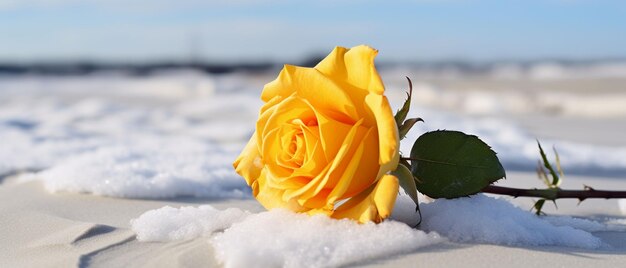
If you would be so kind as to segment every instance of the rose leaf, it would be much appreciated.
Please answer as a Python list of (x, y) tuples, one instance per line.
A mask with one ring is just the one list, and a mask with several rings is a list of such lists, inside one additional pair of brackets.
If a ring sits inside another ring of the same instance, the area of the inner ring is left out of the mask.
[(476, 194), (488, 185), (506, 176), (505, 171), (495, 153), (490, 147), (476, 136), (457, 131), (438, 130), (421, 135), (415, 142), (410, 154), (411, 164), (411, 171), (418, 181), (416, 187), (422, 193), (433, 198), (456, 198)]

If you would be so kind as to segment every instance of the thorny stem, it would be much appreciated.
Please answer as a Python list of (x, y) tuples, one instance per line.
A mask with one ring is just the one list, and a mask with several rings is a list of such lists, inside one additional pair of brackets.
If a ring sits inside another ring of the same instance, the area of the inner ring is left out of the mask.
[(565, 198), (582, 200), (593, 198), (602, 198), (606, 199), (615, 198), (626, 198), (626, 191), (614, 191), (598, 190), (588, 187), (584, 190), (562, 190), (557, 188), (551, 189), (527, 189), (513, 188), (489, 185), (481, 190), (482, 192), (487, 193), (503, 195), (507, 195), (515, 197), (533, 197), (544, 198), (548, 200), (564, 199)]
[[(588, 199), (596, 199), (600, 198), (604, 199), (621, 198), (626, 198), (626, 191), (616, 191), (596, 190), (586, 185), (584, 190), (563, 190), (559, 188), (539, 189), (526, 189), (505, 187), (492, 185), (488, 185), (480, 191), (480, 192), (502, 195), (506, 195), (516, 197), (532, 197), (543, 198), (548, 200), (565, 199), (577, 199), (581, 201)], [(401, 160), (405, 161), (409, 160), (423, 160), (419, 158), (413, 158), (401, 157)]]

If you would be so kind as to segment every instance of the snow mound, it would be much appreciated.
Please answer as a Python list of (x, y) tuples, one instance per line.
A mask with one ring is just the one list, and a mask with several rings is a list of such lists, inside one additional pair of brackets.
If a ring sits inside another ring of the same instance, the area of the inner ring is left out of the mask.
[(89, 193), (100, 195), (129, 198), (169, 198), (179, 196), (186, 196), (220, 198), (248, 198), (250, 190), (245, 183), (234, 171), (231, 164), (234, 154), (225, 152), (212, 144), (178, 138), (152, 137), (147, 135), (140, 139), (114, 146), (107, 146), (73, 156), (48, 169), (33, 174), (22, 176), (22, 180), (36, 179), (42, 180), (47, 190), (51, 192), (63, 191)]
[(188, 206), (179, 208), (179, 209), (167, 206), (162, 208), (148, 211), (142, 214), (139, 218), (131, 220), (131, 228), (137, 235), (138, 241), (159, 241), (182, 240), (188, 240), (196, 238), (209, 236), (213, 233), (229, 227), (234, 223), (244, 220), (251, 213), (235, 208), (231, 208), (224, 210), (218, 210), (209, 205), (204, 205), (197, 207), (192, 207)]
[(227, 267), (333, 267), (358, 263), (368, 260), (384, 258), (400, 254), (412, 252), (421, 247), (444, 241), (437, 233), (426, 233), (395, 221), (386, 221), (380, 224), (369, 223), (362, 224), (349, 220), (335, 220), (323, 215), (309, 216), (280, 209), (254, 214), (235, 208), (218, 210), (208, 205), (197, 207), (183, 207), (179, 209), (166, 207), (146, 212), (138, 218), (131, 221), (132, 229), (136, 234), (139, 241), (160, 241), (183, 240), (213, 236), (209, 239), (215, 249), (218, 260)]
[(590, 222), (585, 222), (572, 219), (547, 219), (539, 217), (528, 211), (522, 210), (506, 200), (494, 198), (480, 194), (467, 198), (462, 198), (450, 200), (444, 199), (439, 199), (431, 203), (421, 205), (423, 221), (420, 227), (425, 230), (437, 232), (453, 241), (461, 242), (487, 243), (516, 246), (562, 246), (595, 249), (601, 247), (602, 243), (600, 239), (594, 236), (590, 232), (580, 229), (588, 229), (595, 232), (600, 227)]
[(230, 228), (215, 236), (212, 240), (219, 260), (227, 267), (334, 267), (358, 263), (367, 260), (380, 259), (404, 253), (412, 252), (421, 247), (442, 241), (436, 233), (427, 233), (412, 228), (402, 223), (393, 221), (386, 221), (380, 224), (369, 223), (365, 224), (360, 224), (350, 220), (336, 220), (320, 215), (310, 217), (302, 214), (297, 214), (283, 210), (272, 211), (251, 215), (244, 221), (235, 224)]

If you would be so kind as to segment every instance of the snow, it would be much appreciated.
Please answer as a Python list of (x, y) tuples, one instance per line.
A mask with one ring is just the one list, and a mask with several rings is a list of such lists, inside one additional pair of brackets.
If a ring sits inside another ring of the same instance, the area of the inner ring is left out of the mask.
[[(506, 169), (521, 169), (533, 172), (539, 158), (537, 143), (537, 138), (529, 133), (519, 126), (509, 121), (491, 117), (472, 118), (444, 111), (425, 108), (417, 108), (410, 113), (408, 117), (420, 117), (425, 118), (426, 122), (417, 124), (408, 134), (404, 141), (413, 141), (425, 132), (443, 129), (453, 129), (477, 136), (491, 146)], [(604, 146), (549, 139), (541, 139), (542, 146), (551, 161), (555, 158), (551, 149), (554, 145), (557, 148), (563, 169), (569, 174), (617, 174), (622, 174), (626, 169), (626, 147), (614, 146)], [(400, 151), (405, 155), (410, 154), (412, 142), (402, 142)]]
[(620, 212), (624, 215), (626, 215), (626, 199), (619, 199), (618, 203), (620, 210)]
[(359, 263), (366, 260), (371, 260), (391, 257), (399, 254), (413, 252), (419, 248), (443, 241), (436, 233), (427, 233), (411, 228), (403, 223), (392, 221), (386, 221), (380, 224), (369, 223), (362, 224), (349, 220), (334, 220), (322, 215), (312, 217), (283, 210), (274, 210), (252, 215), (244, 221), (235, 224), (230, 228), (212, 238), (218, 259), (227, 267), (335, 267)]
[(590, 231), (597, 231), (606, 229), (600, 223), (570, 218), (545, 218), (539, 217), (528, 211), (520, 209), (506, 200), (479, 194), (471, 197), (455, 199), (438, 199), (431, 203), (421, 205), (423, 220), (420, 226), (423, 230), (437, 232), (452, 241), (470, 243), (487, 243), (514, 246), (559, 246), (596, 249), (602, 246), (601, 240), (593, 235)]
[[(139, 77), (109, 74), (80, 77), (0, 77), (0, 176), (26, 171), (19, 176), (19, 181), (39, 180), (49, 192), (76, 192), (124, 198), (172, 198), (180, 195), (216, 199), (251, 198), (249, 186), (232, 169), (232, 162), (252, 133), (261, 103), (259, 96), (263, 83), (273, 80), (274, 74), (264, 77), (235, 74), (213, 76), (191, 72), (169, 72), (157, 76)], [(359, 224), (349, 220), (334, 220), (321, 215), (311, 217), (282, 210), (275, 210), (254, 214), (235, 208), (220, 210), (208, 205), (196, 207), (166, 207), (146, 212), (130, 223), (139, 241), (161, 241), (205, 239), (213, 246), (220, 262), (227, 267), (272, 266), (297, 267), (320, 267), (352, 265), (418, 251), (426, 246), (447, 241), (466, 243), (484, 243), (522, 247), (555, 246), (595, 249), (605, 246), (592, 232), (624, 230), (624, 219), (614, 219), (604, 222), (564, 216), (539, 217), (504, 200), (478, 194), (474, 197), (451, 200), (442, 199), (421, 204), (423, 220), (418, 230), (410, 227), (417, 225), (418, 217), (408, 196), (399, 197), (391, 219), (379, 224)], [(506, 168), (533, 168), (538, 157), (535, 137), (513, 122), (496, 118), (501, 111), (539, 109), (558, 105), (565, 114), (595, 116), (626, 114), (623, 104), (626, 95), (614, 98), (565, 96), (545, 92), (537, 106), (528, 107), (526, 96), (508, 92), (504, 97), (477, 91), (463, 93), (445, 92), (433, 87), (416, 83), (415, 109), (409, 114), (427, 119), (408, 134), (406, 141), (414, 140), (423, 132), (441, 129), (454, 129), (477, 135), (493, 147)], [(610, 147), (553, 140), (542, 140), (545, 149), (557, 144), (564, 169), (570, 174), (587, 170), (626, 171), (626, 147)], [(553, 79), (564, 75), (545, 66), (532, 72), (534, 79)], [(460, 111), (484, 116), (477, 118), (441, 110), (442, 107), (460, 107)], [(401, 150), (406, 156), (411, 148), (411, 142), (402, 142)], [(621, 212), (626, 214), (626, 201), (619, 200)]]
[(197, 207), (186, 206), (177, 209), (169, 206), (145, 212), (139, 218), (131, 220), (131, 228), (137, 235), (137, 240), (145, 242), (152, 241), (189, 240), (199, 237), (205, 237), (229, 227), (234, 223), (244, 220), (251, 213), (235, 208), (231, 208), (224, 210), (219, 210), (209, 205), (204, 205)]
[[(610, 78), (604, 80), (600, 79), (588, 81), (587, 88), (583, 88), (586, 84), (579, 81), (585, 76), (581, 75), (577, 78), (573, 77), (558, 83), (560, 89), (554, 89), (553, 80), (549, 79), (540, 83), (534, 83), (530, 80), (515, 78), (509, 80), (505, 78), (495, 78), (495, 80), (479, 80), (465, 83), (452, 89), (439, 86), (438, 79), (434, 82), (417, 78), (413, 80), (413, 107), (428, 107), (439, 110), (454, 111), (461, 114), (476, 116), (518, 115), (533, 114), (560, 115), (590, 119), (597, 118), (623, 118), (626, 114), (626, 107), (622, 104), (626, 102), (626, 96), (619, 85), (623, 82), (626, 75), (619, 76), (613, 84)], [(388, 88), (406, 88), (406, 79), (399, 82), (391, 83)], [(392, 74), (397, 78), (403, 78), (412, 71), (399, 72)], [(397, 92), (399, 97), (404, 98), (404, 92)], [(626, 72), (626, 65), (624, 65), (622, 70)], [(399, 107), (400, 103), (393, 106)], [(456, 81), (455, 78), (448, 81)], [(462, 79), (456, 82), (461, 83)]]
[(244, 142), (252, 132), (251, 127), (260, 101), (257, 96), (242, 94), (216, 94), (215, 84), (219, 79), (195, 73), (181, 73), (154, 77), (98, 76), (80, 77), (27, 77), (7, 79), (0, 84), (0, 103), (0, 138), (3, 142), (0, 152), (0, 176), (18, 171), (31, 171), (20, 177), (20, 181), (41, 180), (50, 192), (68, 191), (127, 198), (169, 198), (177, 196), (188, 196), (218, 198), (249, 198), (249, 187), (235, 174), (231, 164)]
[(234, 154), (225, 152), (208, 143), (182, 139), (157, 138), (145, 136), (141, 140), (110, 146), (106, 146), (73, 156), (50, 168), (35, 174), (22, 176), (21, 180), (38, 179), (43, 181), (45, 188), (51, 192), (68, 191), (129, 198), (169, 198), (179, 196), (210, 197), (215, 198), (247, 198), (250, 191), (232, 169), (231, 164)]
[(594, 220), (582, 218), (567, 216), (548, 215), (546, 216), (542, 216), (542, 218), (550, 223), (555, 226), (569, 226), (581, 230), (588, 232), (616, 231), (625, 231), (624, 226), (620, 226), (615, 224), (611, 224), (601, 223)]
[[(236, 74), (220, 75), (209, 75), (188, 71), (162, 73), (154, 76), (136, 77), (117, 74), (100, 74), (78, 77), (9, 76), (0, 78), (0, 140), (4, 142), (0, 148), (0, 176), (26, 171), (20, 181), (40, 180), (50, 192), (68, 191), (127, 198), (169, 198), (177, 196), (189, 196), (219, 198), (249, 198), (249, 189), (243, 180), (234, 173), (231, 163), (252, 133), (261, 103), (259, 96), (264, 83), (273, 79), (276, 74), (258, 75)], [(437, 90), (431, 92), (433, 96), (424, 95), (416, 82), (416, 96), (411, 116), (420, 116), (426, 120), (410, 132), (400, 150), (406, 155), (411, 150), (411, 142), (424, 132), (439, 129), (454, 129), (477, 135), (492, 146), (507, 169), (533, 170), (538, 157), (535, 137), (510, 120), (498, 119), (494, 116), (474, 117), (421, 106), (419, 100), (439, 100), (441, 96)], [(544, 149), (556, 145), (559, 150), (563, 167), (568, 174), (599, 172), (618, 174), (626, 170), (626, 147), (611, 147), (543, 139)], [(467, 99), (467, 106), (493, 116), (499, 113), (498, 106), (512, 106), (508, 104), (488, 103), (494, 95), (482, 94)], [(401, 102), (403, 92), (390, 89), (388, 93), (393, 102)], [(462, 93), (453, 93), (457, 98), (464, 99)]]
[(334, 267), (359, 263), (364, 261), (392, 257), (400, 254), (413, 252), (419, 248), (444, 241), (439, 235), (414, 229), (400, 222), (386, 221), (380, 224), (369, 223), (362, 224), (349, 220), (335, 220), (323, 215), (309, 216), (280, 209), (253, 214), (234, 208), (218, 210), (208, 205), (197, 207), (183, 207), (179, 209), (166, 207), (146, 212), (136, 219), (131, 221), (132, 228), (139, 241), (158, 241), (185, 240), (201, 237), (211, 237), (209, 241), (215, 249), (218, 260), (227, 267)]
[(378, 224), (370, 223), (362, 224), (349, 220), (335, 220), (323, 215), (310, 216), (279, 209), (254, 214), (235, 208), (219, 210), (209, 206), (173, 208), (166, 207), (146, 212), (137, 219), (130, 221), (139, 241), (160, 241), (183, 240), (205, 237), (214, 247), (218, 261), (227, 267), (334, 267), (361, 263), (368, 260), (377, 260), (418, 251), (422, 247), (447, 241), (463, 243), (483, 243), (523, 247), (546, 246), (558, 246), (589, 249), (609, 248), (591, 232), (624, 231), (622, 220), (615, 219), (602, 223), (588, 219), (576, 218), (568, 216), (553, 216), (541, 217), (515, 206), (507, 200), (479, 194), (471, 197), (451, 200), (441, 199), (419, 205), (424, 219), (417, 229), (413, 228), (418, 218), (411, 200), (406, 196), (399, 197), (391, 219)]

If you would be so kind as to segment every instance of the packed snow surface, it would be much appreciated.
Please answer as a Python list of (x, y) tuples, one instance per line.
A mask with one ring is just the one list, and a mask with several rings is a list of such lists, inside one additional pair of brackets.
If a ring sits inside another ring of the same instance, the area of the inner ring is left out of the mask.
[[(22, 171), (32, 172), (21, 176), (21, 180), (41, 180), (50, 192), (67, 191), (128, 198), (169, 198), (177, 196), (189, 196), (215, 198), (248, 198), (250, 190), (245, 183), (233, 170), (232, 162), (251, 133), (259, 101), (257, 96), (242, 94), (215, 94), (215, 84), (221, 81), (204, 75), (191, 73), (157, 77), (98, 76), (77, 78), (13, 78), (0, 84), (0, 140), (4, 141), (0, 149), (0, 176)], [(222, 88), (233, 90), (234, 85)]]
[[(9, 76), (0, 79), (0, 180), (8, 175), (27, 172), (20, 180), (40, 180), (50, 192), (68, 191), (127, 198), (169, 198), (177, 196), (192, 196), (210, 198), (248, 198), (251, 192), (244, 181), (233, 171), (232, 162), (253, 132), (261, 101), (259, 96), (264, 83), (272, 80), (276, 74), (258, 75), (237, 74), (209, 75), (189, 71), (164, 73), (151, 76), (136, 77), (117, 74), (103, 74), (73, 77)], [(424, 132), (440, 129), (454, 129), (478, 136), (494, 148), (506, 168), (532, 170), (538, 157), (535, 137), (512, 122), (488, 116), (477, 118), (425, 107), (415, 102), (415, 108), (410, 115), (425, 118), (426, 123), (419, 123), (402, 143), (401, 150), (406, 156), (411, 148), (411, 142)], [(546, 150), (556, 143), (564, 170), (570, 174), (578, 172), (606, 172), (619, 175), (626, 170), (626, 147), (606, 147), (579, 143), (542, 140)], [(389, 90), (388, 94), (394, 103), (402, 100), (402, 92)]]
[(438, 242), (442, 240), (436, 233), (428, 233), (414, 229), (400, 222), (389, 221), (378, 224), (371, 223), (360, 224), (350, 220), (336, 220), (320, 215), (311, 217), (282, 210), (274, 210), (249, 216), (246, 220), (235, 224), (230, 228), (212, 238), (218, 259), (228, 267), (335, 267), (343, 265), (358, 263), (367, 260), (378, 260), (414, 251), (418, 248)]
[[(423, 220), (419, 229), (436, 232), (453, 241), (460, 242), (483, 243), (517, 246), (560, 246), (595, 249), (602, 246), (601, 240), (593, 235), (591, 232), (610, 230), (606, 225), (591, 220), (568, 217), (540, 217), (531, 212), (515, 206), (507, 200), (479, 194), (467, 198), (449, 199), (438, 199), (430, 203), (420, 204)], [(399, 198), (394, 216), (401, 220), (410, 222), (411, 216), (416, 217), (413, 204), (405, 198)]]
[(251, 213), (235, 208), (231, 208), (224, 210), (219, 210), (209, 205), (204, 205), (197, 207), (192, 207), (188, 206), (179, 208), (175, 208), (167, 206), (162, 208), (148, 211), (143, 214), (138, 218), (131, 221), (132, 230), (136, 233), (138, 241), (155, 241), (188, 240), (203, 236), (208, 236), (215, 232), (224, 230), (229, 227), (234, 223), (244, 220)]
[(414, 252), (424, 246), (449, 240), (464, 243), (483, 243), (523, 247), (538, 246), (559, 246), (590, 249), (607, 247), (591, 232), (623, 230), (623, 223), (616, 222), (609, 225), (591, 220), (562, 216), (539, 217), (526, 210), (522, 210), (506, 200), (482, 195), (451, 200), (442, 199), (421, 205), (423, 220), (418, 229), (412, 228), (418, 216), (410, 199), (405, 196), (399, 197), (392, 218), (380, 224), (360, 224), (350, 220), (335, 220), (323, 215), (310, 216), (279, 209), (253, 214), (234, 208), (219, 210), (209, 206), (173, 208), (169, 207), (148, 211), (130, 223), (140, 241), (159, 241), (182, 240), (206, 236), (215, 249), (218, 260), (227, 267), (335, 267)]
[(413, 252), (418, 248), (443, 241), (441, 237), (435, 233), (428, 233), (412, 228), (401, 222), (387, 221), (380, 224), (369, 223), (362, 224), (349, 220), (335, 220), (323, 215), (309, 216), (284, 210), (275, 210), (253, 214), (234, 208), (218, 210), (206, 205), (198, 207), (183, 207), (179, 209), (169, 207), (148, 211), (130, 223), (139, 241), (162, 241), (191, 239), (197, 237), (214, 235), (209, 239), (215, 249), (218, 260), (227, 267), (332, 267), (363, 262), (367, 260), (382, 259), (405, 253)]

